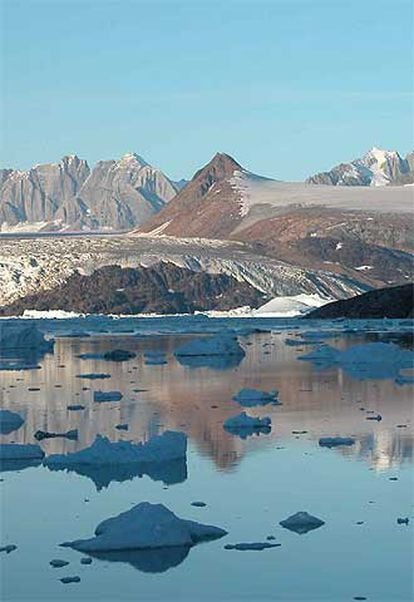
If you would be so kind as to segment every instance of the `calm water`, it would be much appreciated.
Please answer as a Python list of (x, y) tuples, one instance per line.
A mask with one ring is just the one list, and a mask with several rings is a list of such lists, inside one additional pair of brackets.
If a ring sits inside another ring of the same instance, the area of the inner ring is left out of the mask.
[[(190, 439), (186, 465), (162, 475), (122, 477), (110, 482), (63, 471), (53, 472), (42, 466), (2, 472), (1, 493), (1, 545), (14, 542), (19, 549), (9, 555), (1, 554), (2, 600), (192, 600), (284, 600), (346, 601), (358, 596), (386, 602), (412, 600), (413, 594), (413, 387), (396, 385), (393, 380), (356, 380), (336, 367), (317, 372), (311, 363), (296, 358), (315, 346), (287, 346), (284, 340), (297, 334), (285, 321), (266, 322), (273, 332), (253, 334), (240, 338), (247, 355), (237, 366), (191, 367), (180, 365), (172, 351), (190, 337), (163, 326), (145, 326), (145, 336), (102, 334), (84, 338), (57, 338), (54, 353), (40, 359), (41, 369), (0, 372), (2, 406), (21, 413), (27, 419), (21, 429), (1, 438), (3, 442), (34, 443), (33, 434), (37, 429), (61, 432), (76, 427), (79, 431), (78, 442), (57, 439), (41, 442), (46, 454), (74, 451), (90, 444), (98, 432), (111, 438), (140, 441), (168, 429), (185, 431)], [(143, 501), (165, 504), (179, 516), (223, 527), (230, 532), (226, 538), (192, 548), (180, 563), (160, 573), (145, 572), (141, 563), (94, 560), (90, 566), (80, 565), (80, 553), (57, 547), (61, 541), (91, 536), (98, 522)], [(231, 397), (242, 387), (279, 390), (283, 405), (252, 409), (249, 413), (272, 418), (272, 433), (243, 439), (223, 431), (223, 420), (242, 411)], [(305, 510), (325, 520), (326, 525), (303, 536), (280, 528), (279, 521), (300, 510)], [(136, 351), (138, 358), (122, 363), (77, 358), (78, 354), (105, 351), (116, 347)], [(260, 552), (224, 551), (225, 543), (264, 541), (272, 534), (282, 546)], [(319, 436), (353, 436), (357, 443), (352, 447), (329, 449), (318, 447)], [(100, 404), (92, 402), (92, 390), (120, 390), (124, 396), (121, 402)], [(329, 343), (342, 349), (377, 335), (357, 333), (330, 338)], [(168, 363), (160, 366), (145, 365), (144, 352), (157, 349), (166, 350)], [(111, 379), (91, 381), (76, 378), (77, 373), (110, 372)], [(48, 564), (53, 557), (71, 561), (67, 568), (53, 569)], [(68, 575), (80, 575), (81, 583), (64, 586), (58, 579)], [(85, 411), (68, 412), (67, 404), (85, 404)], [(383, 416), (382, 422), (366, 420), (372, 410)], [(410, 526), (397, 525), (397, 517), (410, 517)], [(202, 509), (191, 506), (192, 500), (203, 500), (208, 505)], [(119, 423), (129, 423), (128, 433), (113, 428)], [(118, 331), (131, 325), (131, 320), (118, 322)], [(60, 322), (50, 322), (52, 331), (61, 329)]]

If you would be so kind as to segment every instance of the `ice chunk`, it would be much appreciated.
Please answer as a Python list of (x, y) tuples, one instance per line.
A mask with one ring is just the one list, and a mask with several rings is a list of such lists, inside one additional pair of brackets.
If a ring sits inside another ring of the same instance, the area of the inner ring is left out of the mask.
[(269, 392), (257, 390), (256, 389), (244, 388), (237, 393), (233, 398), (233, 400), (238, 402), (241, 406), (246, 407), (252, 407), (260, 405), (266, 405), (271, 403), (276, 404), (280, 403), (277, 398), (278, 391), (274, 390)]
[(243, 412), (235, 416), (229, 418), (224, 422), (223, 427), (224, 429), (233, 434), (237, 434), (242, 438), (244, 438), (255, 433), (257, 434), (264, 433), (269, 433), (271, 429), (271, 419), (268, 417), (261, 418), (248, 416), (245, 412)]
[(345, 446), (351, 446), (355, 444), (355, 439), (348, 437), (323, 437), (319, 439), (319, 445), (322, 447), (327, 447), (332, 448), (330, 447)]
[(265, 549), (273, 548), (282, 546), (278, 543), (273, 543), (273, 544), (266, 542), (253, 542), (251, 543), (246, 543), (228, 544), (223, 547), (227, 550), (248, 551), (261, 551)]
[(6, 552), (6, 554), (8, 554), (16, 550), (17, 550), (17, 545), (13, 544), (10, 544), (0, 547), (0, 552)]
[(44, 439), (57, 438), (66, 438), (70, 440), (78, 440), (78, 429), (73, 429), (63, 433), (57, 433), (39, 430), (35, 431), (34, 438), (40, 441)]
[(295, 532), (299, 534), (304, 534), (310, 531), (320, 527), (326, 523), (323, 520), (311, 515), (305, 511), (300, 511), (279, 522), (279, 524), (285, 528)]
[(102, 373), (88, 373), (84, 374), (79, 374), (75, 376), (78, 378), (88, 379), (92, 380), (101, 379), (106, 379), (111, 377), (111, 375), (110, 374)]
[(194, 521), (180, 519), (171, 511), (162, 504), (151, 504), (147, 502), (142, 502), (131, 509), (116, 516), (108, 519), (99, 524), (95, 530), (95, 536), (89, 539), (77, 540), (60, 544), (66, 547), (70, 547), (82, 552), (89, 553), (134, 550), (142, 550), (173, 547), (185, 547), (189, 548), (200, 542), (220, 538), (228, 533), (224, 530), (215, 526), (200, 524)]
[(6, 460), (10, 460), (43, 459), (44, 455), (45, 455), (42, 449), (38, 445), (24, 444), (0, 444), (0, 461)]
[(114, 361), (119, 362), (127, 361), (136, 357), (136, 353), (127, 350), (119, 349), (114, 349), (103, 354), (103, 359), (110, 361)]
[(27, 322), (26, 319), (23, 323), (19, 321), (5, 322), (0, 322), (0, 347), (1, 351), (8, 350), (24, 349), (22, 350), (34, 349), (45, 352), (53, 352), (54, 340), (46, 340), (43, 334), (38, 328), (35, 322)]
[(67, 576), (69, 577), (64, 577), (59, 580), (64, 584), (79, 583), (81, 580), (79, 576)]
[(128, 441), (112, 442), (105, 437), (98, 435), (91, 446), (75, 453), (48, 456), (43, 463), (51, 470), (69, 470), (92, 479), (98, 490), (109, 485), (111, 481), (123, 481), (131, 479), (138, 475), (147, 474), (152, 480), (161, 480), (167, 484), (181, 482), (187, 478), (186, 457), (187, 438), (184, 433), (171, 431), (167, 431), (162, 434), (151, 438), (148, 442), (136, 444)]
[(219, 336), (198, 338), (178, 348), (175, 352), (178, 361), (183, 365), (194, 368), (205, 367), (222, 370), (237, 367), (245, 356), (245, 352), (239, 343), (237, 337), (228, 333)]
[(61, 559), (53, 559), (48, 563), (54, 568), (61, 568), (68, 565), (69, 563), (68, 561)]
[(0, 410), (0, 434), (8, 434), (20, 428), (23, 423), (24, 423), (24, 419), (18, 414), (14, 412), (7, 410)]
[(413, 368), (414, 364), (414, 351), (403, 349), (392, 343), (376, 342), (372, 343), (354, 345), (343, 351), (334, 348), (326, 345), (320, 347), (308, 354), (297, 358), (299, 359), (311, 361), (317, 366), (324, 368), (328, 368), (336, 365), (342, 368), (346, 373), (355, 378), (360, 379), (379, 379), (398, 378), (400, 370), (407, 368)]
[(94, 391), (93, 396), (94, 402), (114, 402), (119, 401), (121, 400), (123, 396), (121, 392), (117, 391), (109, 391), (105, 392), (101, 391)]

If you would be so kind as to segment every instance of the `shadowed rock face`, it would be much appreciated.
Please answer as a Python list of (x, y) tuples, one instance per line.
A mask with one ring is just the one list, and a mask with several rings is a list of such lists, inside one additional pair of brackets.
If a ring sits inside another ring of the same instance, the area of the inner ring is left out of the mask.
[(128, 314), (151, 313), (191, 313), (204, 310), (225, 310), (247, 305), (257, 307), (269, 298), (247, 283), (241, 283), (224, 274), (210, 274), (177, 267), (172, 264), (161, 263), (149, 268), (127, 268), (123, 269), (118, 266), (107, 266), (97, 270), (89, 276), (75, 274), (68, 279), (66, 283), (54, 289), (21, 298), (0, 310), (1, 315), (21, 314), (25, 309), (47, 310), (56, 309), (86, 313), (111, 313)]
[(306, 317), (312, 319), (333, 319), (342, 317), (367, 319), (384, 318), (404, 319), (414, 317), (414, 285), (411, 283), (406, 285), (379, 289), (345, 300), (330, 303), (309, 313)]

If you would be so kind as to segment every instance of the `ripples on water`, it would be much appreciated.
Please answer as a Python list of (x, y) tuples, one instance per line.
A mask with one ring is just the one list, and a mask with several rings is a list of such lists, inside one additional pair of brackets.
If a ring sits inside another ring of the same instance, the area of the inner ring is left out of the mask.
[[(77, 428), (79, 440), (47, 439), (40, 444), (47, 454), (77, 451), (91, 444), (99, 432), (113, 440), (143, 441), (167, 429), (185, 431), (190, 439), (186, 465), (165, 466), (161, 473), (129, 470), (100, 475), (50, 470), (40, 465), (2, 473), (2, 544), (16, 543), (18, 550), (1, 558), (3, 600), (124, 600), (349, 600), (358, 595), (374, 600), (412, 600), (412, 526), (397, 525), (397, 517), (413, 516), (412, 437), (413, 387), (396, 385), (393, 379), (356, 379), (337, 367), (317, 371), (310, 362), (296, 360), (316, 345), (285, 345), (285, 340), (299, 334), (295, 323), (265, 322), (272, 331), (240, 337), (247, 357), (227, 365), (200, 367), (183, 365), (172, 355), (175, 348), (191, 336), (167, 327), (168, 319), (141, 328), (142, 335), (103, 333), (84, 338), (57, 338), (54, 351), (39, 360), (40, 369), (0, 372), (2, 406), (26, 417), (22, 428), (2, 437), (2, 442), (33, 443), (35, 430), (61, 432)], [(79, 553), (56, 546), (64, 540), (90, 536), (100, 521), (144, 500), (163, 503), (180, 516), (220, 526), (230, 531), (226, 538), (190, 550), (168, 550), (152, 556), (140, 553), (94, 559), (92, 565), (82, 566)], [(277, 389), (283, 405), (248, 409), (251, 415), (272, 417), (272, 433), (242, 439), (223, 430), (223, 421), (242, 410), (231, 398), (242, 388)], [(277, 523), (300, 509), (324, 519), (324, 527), (303, 536), (286, 532)], [(263, 541), (271, 534), (283, 546), (258, 553), (225, 551), (224, 544), (245, 541)], [(328, 339), (330, 345), (344, 349), (352, 344), (384, 338), (385, 334), (353, 332)], [(85, 353), (102, 353), (114, 348), (131, 349), (138, 357), (121, 363), (77, 357)], [(328, 449), (318, 447), (320, 436), (351, 436), (357, 441), (353, 446)], [(119, 402), (93, 403), (93, 390), (120, 390), (124, 398)], [(166, 353), (167, 364), (147, 366), (144, 353), (159, 350)], [(91, 381), (77, 378), (78, 373), (109, 372), (111, 379)], [(53, 569), (47, 564), (54, 556), (71, 561), (65, 569)], [(67, 575), (81, 575), (81, 583), (64, 586), (57, 579)], [(143, 322), (121, 321), (117, 325), (117, 330), (136, 330)], [(67, 411), (69, 404), (84, 404), (85, 411)], [(373, 412), (383, 415), (380, 422), (365, 420)], [(206, 501), (205, 509), (190, 506), (194, 499)], [(204, 331), (204, 321), (198, 320), (193, 331)], [(128, 431), (118, 431), (114, 425), (128, 423)], [(238, 328), (246, 328), (252, 323), (244, 319)], [(57, 322), (49, 328), (57, 330), (66, 327)], [(226, 321), (224, 326), (230, 329), (235, 322)]]

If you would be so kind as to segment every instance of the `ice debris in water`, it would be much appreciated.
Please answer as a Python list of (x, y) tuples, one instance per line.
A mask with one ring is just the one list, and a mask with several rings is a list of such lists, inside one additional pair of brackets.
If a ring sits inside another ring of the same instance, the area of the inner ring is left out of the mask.
[(275, 404), (281, 403), (277, 400), (278, 391), (274, 390), (269, 392), (248, 388), (244, 388), (237, 393), (233, 398), (234, 401), (238, 402), (240, 406), (247, 407), (252, 407), (260, 405)]
[(17, 550), (17, 545), (13, 544), (10, 544), (0, 547), (0, 552), (6, 552), (6, 554), (8, 554), (16, 550)]
[(319, 445), (322, 447), (327, 447), (332, 448), (330, 447), (345, 446), (351, 446), (355, 444), (355, 439), (348, 437), (323, 437), (319, 439)]
[(228, 533), (224, 530), (214, 526), (201, 524), (194, 521), (181, 519), (162, 504), (153, 504), (146, 502), (142, 502), (129, 510), (100, 523), (95, 530), (95, 537), (67, 542), (60, 544), (65, 547), (70, 547), (82, 552), (104, 552), (126, 550), (149, 549), (182, 546), (191, 547), (200, 542), (220, 538)]
[(121, 392), (117, 391), (94, 391), (93, 396), (94, 402), (114, 402), (119, 401), (121, 400), (123, 396)]
[(127, 361), (136, 357), (136, 353), (126, 350), (118, 349), (114, 349), (103, 354), (103, 359), (110, 361), (114, 361), (118, 362)]
[(34, 433), (34, 438), (39, 441), (44, 439), (57, 438), (65, 438), (71, 440), (78, 440), (78, 429), (73, 429), (63, 433), (57, 433), (39, 430)]
[(43, 334), (38, 328), (35, 322), (23, 323), (15, 321), (17, 322), (0, 322), (0, 350), (22, 349), (23, 350), (34, 349), (45, 352), (53, 351), (54, 341), (52, 340), (46, 340)]
[(127, 463), (161, 462), (186, 457), (187, 438), (184, 433), (173, 431), (166, 431), (162, 434), (153, 437), (144, 443), (140, 442), (136, 444), (128, 441), (112, 442), (107, 438), (98, 434), (92, 445), (77, 452), (65, 454), (57, 454), (48, 456), (44, 462), (46, 466), (53, 468), (67, 468), (76, 467), (83, 464), (90, 465), (97, 465)]
[(78, 378), (88, 379), (92, 380), (101, 379), (106, 379), (111, 377), (111, 375), (110, 374), (102, 373), (88, 373), (84, 374), (79, 374), (75, 376)]
[(67, 576), (69, 577), (64, 577), (59, 580), (64, 584), (77, 583), (79, 583), (81, 580), (79, 576)]
[(299, 534), (304, 534), (310, 531), (320, 527), (326, 523), (323, 520), (311, 515), (305, 511), (300, 511), (279, 522), (279, 524), (285, 528), (295, 532)]
[(258, 542), (254, 542), (250, 543), (225, 544), (224, 549), (228, 550), (247, 551), (261, 551), (265, 549), (273, 548), (282, 546), (278, 543)]
[(68, 561), (61, 559), (53, 559), (48, 563), (54, 568), (61, 568), (68, 565), (69, 563)]
[(24, 444), (0, 444), (0, 461), (5, 460), (10, 460), (43, 459), (44, 455), (45, 455), (42, 449), (38, 445)]
[(8, 434), (20, 428), (23, 423), (24, 423), (24, 419), (18, 414), (14, 412), (7, 410), (0, 410), (0, 434)]
[(236, 434), (243, 438), (253, 434), (268, 433), (271, 431), (271, 421), (270, 417), (266, 417), (262, 418), (258, 417), (252, 417), (243, 412), (235, 416), (229, 418), (224, 422), (223, 427), (224, 429), (232, 434)]
[(328, 368), (332, 366), (337, 366), (342, 368), (348, 374), (357, 379), (379, 379), (398, 378), (401, 370), (414, 367), (414, 351), (403, 349), (392, 343), (375, 342), (371, 343), (354, 345), (342, 351), (327, 345), (321, 346), (309, 353), (298, 357), (298, 359), (310, 361), (320, 368)]

